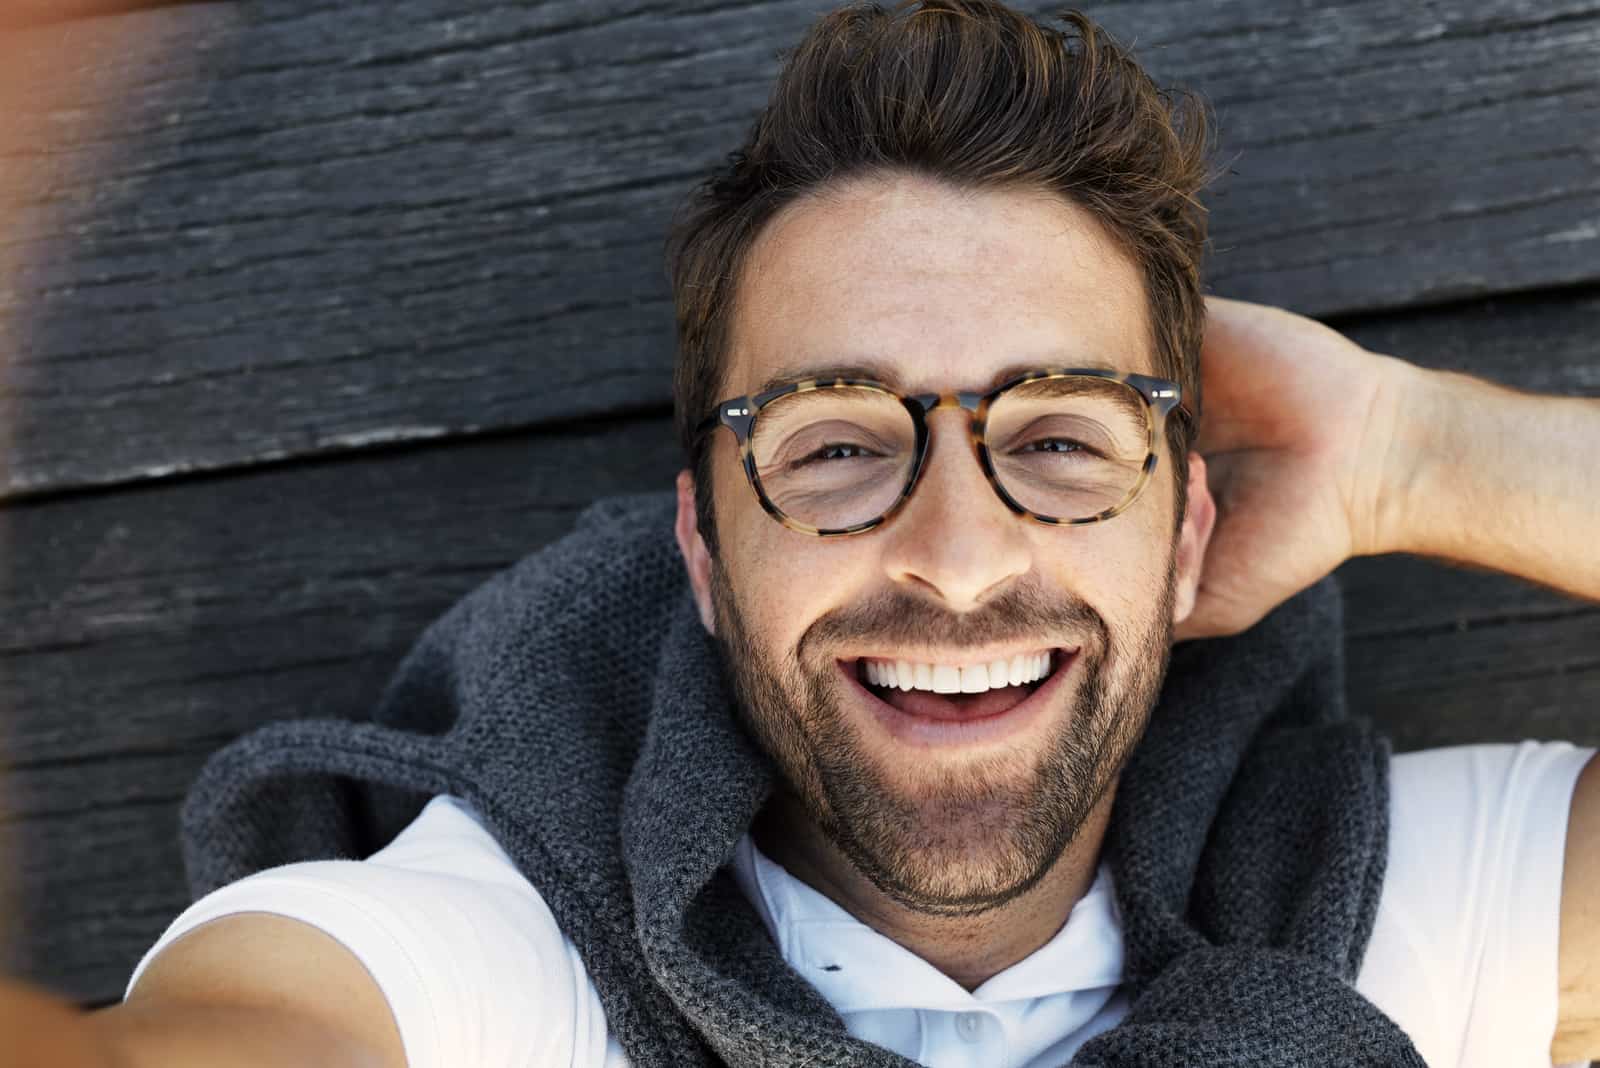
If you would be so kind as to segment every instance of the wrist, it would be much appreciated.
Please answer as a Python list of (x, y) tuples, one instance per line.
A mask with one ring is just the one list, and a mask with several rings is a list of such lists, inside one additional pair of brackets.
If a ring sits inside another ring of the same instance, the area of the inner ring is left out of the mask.
[(1458, 371), (1426, 369), (1396, 360), (1393, 428), (1378, 512), (1378, 552), (1406, 552), (1492, 567), (1505, 567), (1510, 517), (1530, 515), (1537, 500), (1548, 497), (1526, 457), (1528, 442), (1556, 413), (1539, 408), (1540, 400)]
[(1425, 468), (1437, 451), (1430, 435), (1446, 405), (1438, 394), (1443, 387), (1433, 372), (1397, 358), (1375, 353), (1377, 383), (1353, 479), (1352, 528), (1352, 555), (1361, 556), (1415, 550), (1425, 536), (1420, 527), (1430, 518), (1426, 507), (1417, 507), (1431, 473)]

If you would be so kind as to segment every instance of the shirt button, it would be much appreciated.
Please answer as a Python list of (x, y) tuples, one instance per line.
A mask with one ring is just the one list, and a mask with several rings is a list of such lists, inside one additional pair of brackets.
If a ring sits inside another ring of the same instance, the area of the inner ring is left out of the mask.
[(965, 1012), (958, 1015), (956, 1021), (957, 1033), (964, 1042), (975, 1043), (980, 1040), (984, 1024), (984, 1018), (982, 1014), (975, 1012)]

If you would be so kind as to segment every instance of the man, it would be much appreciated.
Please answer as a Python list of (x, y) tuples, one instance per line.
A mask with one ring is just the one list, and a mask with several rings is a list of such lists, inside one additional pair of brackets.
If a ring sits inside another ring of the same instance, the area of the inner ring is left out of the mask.
[[(125, 1002), (85, 1026), (113, 1065), (608, 1065), (655, 1063), (884, 1063), (1050, 1065), (1135, 1063), (1128, 1051), (1174, 1050), (1161, 1063), (1304, 1063), (1283, 1050), (1321, 1050), (1320, 1063), (1539, 1065), (1600, 1055), (1600, 984), (1585, 967), (1600, 956), (1600, 782), (1587, 750), (1559, 743), (1443, 750), (1395, 757), (1390, 790), (1386, 749), (1340, 729), (1332, 711), (1289, 778), (1251, 780), (1230, 749), (1231, 801), (1163, 795), (1176, 826), (1186, 806), (1248, 815), (1260, 829), (1324, 763), (1349, 770), (1315, 835), (1285, 838), (1298, 858), (1326, 849), (1355, 879), (1255, 886), (1255, 867), (1208, 861), (1176, 897), (1219, 923), (1127, 989), (1161, 919), (1129, 878), (1141, 798), (1197, 772), (1172, 739), (1175, 687), (1242, 663), (1244, 678), (1286, 678), (1289, 712), (1330, 698), (1283, 651), (1327, 621), (1301, 593), (1350, 555), (1409, 550), (1488, 566), (1600, 598), (1600, 559), (1584, 543), (1595, 520), (1600, 408), (1588, 401), (1532, 397), (1373, 353), (1288, 312), (1200, 296), (1205, 127), (1196, 109), (1168, 109), (1129, 57), (1079, 18), (1058, 36), (992, 2), (951, 2), (828, 15), (796, 50), (752, 139), (681, 220), (672, 250), (679, 319), (678, 417), (691, 463), (678, 478), (674, 533), (701, 638), (712, 635), (737, 701), (709, 708), (713, 682), (675, 666), (681, 631), (657, 645), (650, 610), (619, 622), (605, 584), (577, 583), (566, 564), (625, 542), (601, 515), (507, 590), (539, 600), (541, 634), (635, 626), (650, 673), (576, 646), (551, 657), (512, 641), (489, 657), (504, 673), (426, 675), (438, 642), (413, 655), (385, 705), (404, 712), (424, 681), (473, 709), (498, 701), (526, 716), (471, 719), (409, 744), (387, 731), (277, 733), (362, 757), (319, 766), (438, 795), (397, 839), (368, 861), (295, 863), (223, 886), (186, 912), (139, 967)], [(213, 764), (199, 790), (212, 811), (271, 818), (234, 780), (268, 784), (315, 758), (262, 741)], [(1213, 955), (1216, 930), (1248, 928), (1230, 886), (1316, 937)], [(506, 806), (519, 781), (560, 782), (622, 819), (567, 828), (589, 812)], [(568, 698), (596, 676), (633, 670), (654, 681), (651, 714)], [(1287, 636), (1279, 646), (1216, 644), (1166, 678), (1172, 641), (1250, 631)], [(1244, 822), (1219, 819), (1176, 847), (1227, 856)], [(1147, 1007), (1176, 990), (1206, 1011), (1163, 1032)], [(704, 800), (760, 769), (753, 818)], [(717, 953), (726, 932), (760, 931), (782, 957)], [(1336, 819), (1367, 784), (1381, 803), (1346, 841)], [(1190, 691), (1193, 738), (1229, 712)], [(532, 736), (579, 718), (577, 756)], [(206, 846), (229, 822), (200, 814), (188, 833)], [(749, 755), (719, 741), (723, 718), (756, 742)], [(1238, 980), (1281, 974), (1283, 991), (1228, 990)], [(693, 850), (703, 833), (720, 874), (706, 882)], [(496, 599), (478, 597), (455, 623), (491, 618)], [(1304, 942), (1331, 941), (1347, 967), (1331, 968)], [(1348, 885), (1364, 892), (1298, 897), (1299, 887)], [(1206, 420), (1194, 439), (1203, 366)]]

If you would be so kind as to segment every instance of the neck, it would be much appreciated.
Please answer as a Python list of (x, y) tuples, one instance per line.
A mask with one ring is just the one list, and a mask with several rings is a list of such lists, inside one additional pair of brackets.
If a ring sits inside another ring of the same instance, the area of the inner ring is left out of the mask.
[(1075, 903), (1085, 895), (1093, 883), (1116, 789), (1113, 780), (1065, 850), (1037, 884), (1012, 900), (974, 916), (933, 916), (901, 905), (873, 885), (821, 832), (794, 796), (782, 792), (762, 811), (751, 831), (758, 848), (794, 876), (831, 899), (865, 924), (914, 953), (970, 991), (1039, 949), (1063, 927)]

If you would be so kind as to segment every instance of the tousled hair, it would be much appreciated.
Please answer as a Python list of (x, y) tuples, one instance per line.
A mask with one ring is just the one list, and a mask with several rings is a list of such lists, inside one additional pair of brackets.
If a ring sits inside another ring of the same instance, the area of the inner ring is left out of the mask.
[[(1160, 89), (1126, 50), (1080, 11), (1064, 11), (1055, 27), (992, 0), (906, 0), (889, 10), (876, 3), (851, 4), (822, 16), (788, 55), (767, 103), (744, 144), (689, 196), (675, 219), (667, 243), (667, 265), (675, 300), (677, 355), (673, 382), (676, 428), (695, 480), (698, 527), (714, 557), (717, 551), (710, 483), (710, 436), (694, 430), (720, 397), (738, 279), (761, 230), (785, 206), (851, 179), (898, 172), (926, 176), (965, 189), (1048, 191), (1089, 212), (1130, 257), (1144, 279), (1154, 371), (1181, 384), (1185, 404), (1197, 418), (1200, 410), (1199, 354), (1205, 320), (1200, 271), (1207, 219), (1197, 194), (1208, 183), (1213, 125), (1204, 102), (1193, 93)], [(1177, 523), (1186, 507), (1187, 455), (1196, 429), (1186, 418), (1168, 418), (1167, 442), (1176, 475)]]

